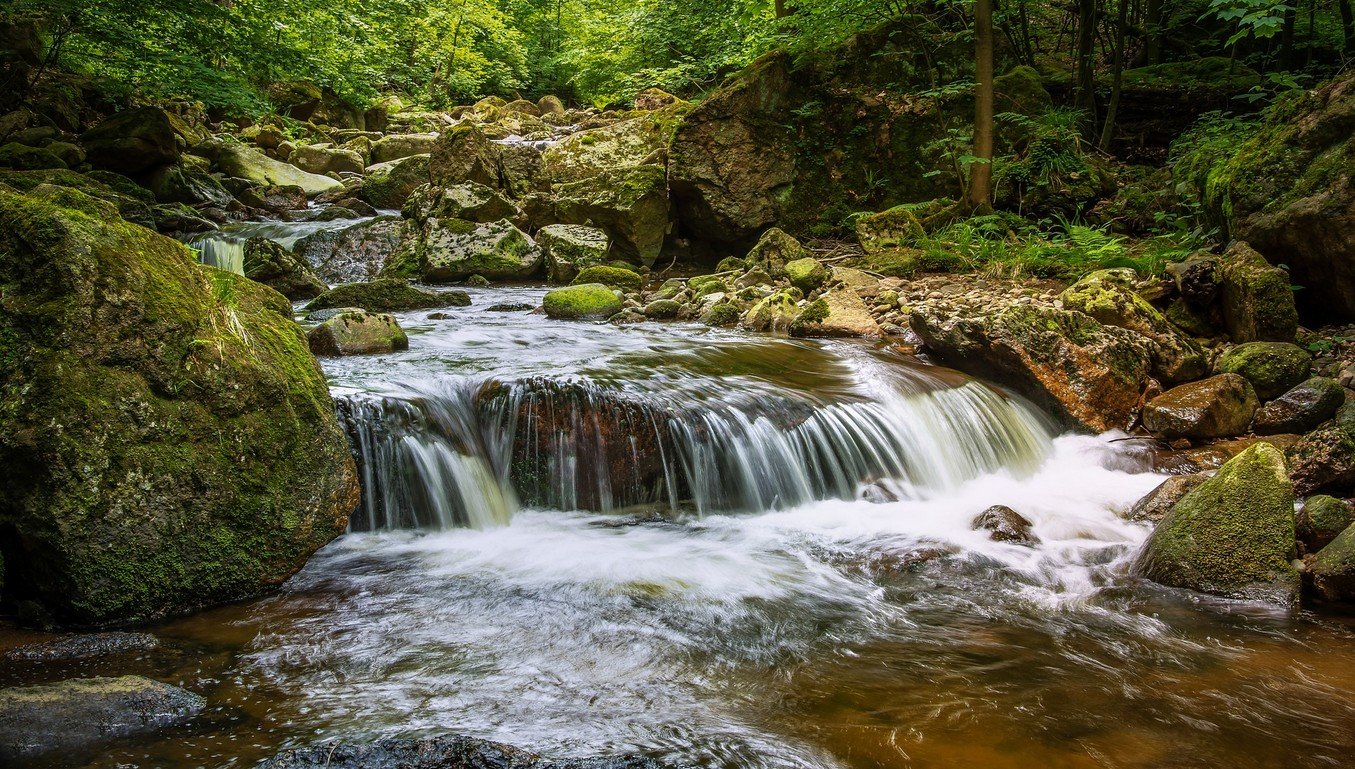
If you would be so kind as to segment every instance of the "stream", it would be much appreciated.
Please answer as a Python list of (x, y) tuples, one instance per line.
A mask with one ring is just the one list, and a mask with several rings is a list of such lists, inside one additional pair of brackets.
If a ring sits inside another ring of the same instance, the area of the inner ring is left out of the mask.
[[(1061, 435), (1041, 413), (1001, 389), (875, 344), (848, 340), (795, 340), (685, 324), (612, 325), (558, 321), (533, 313), (544, 287), (470, 288), (470, 307), (397, 314), (411, 341), (408, 352), (322, 361), (363, 473), (364, 499), (348, 534), (323, 549), (280, 593), (152, 627), (165, 648), (122, 658), (5, 671), (0, 686), (95, 674), (143, 673), (206, 695), (209, 711), (184, 727), (51, 761), (56, 767), (248, 767), (284, 748), (324, 740), (462, 732), (561, 757), (635, 751), (686, 767), (881, 767), (1339, 767), (1355, 756), (1355, 624), (1344, 616), (1280, 615), (1256, 605), (1211, 600), (1134, 581), (1123, 570), (1150, 529), (1119, 516), (1162, 480), (1121, 436)], [(971, 524), (980, 511), (1006, 504), (1033, 521), (1036, 546), (993, 541)]]

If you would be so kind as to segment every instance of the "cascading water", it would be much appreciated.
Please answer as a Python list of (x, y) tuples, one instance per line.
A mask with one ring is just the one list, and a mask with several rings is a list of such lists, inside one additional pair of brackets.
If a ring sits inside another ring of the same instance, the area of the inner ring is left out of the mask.
[(300, 221), (254, 221), (230, 223), (219, 229), (197, 234), (186, 241), (187, 245), (198, 252), (201, 263), (239, 274), (244, 274), (245, 243), (252, 238), (260, 238), (273, 241), (291, 251), (303, 238), (330, 230), (341, 230), (370, 220), (374, 217), (362, 217), (355, 219), (328, 219), (318, 216), (323, 209), (313, 209), (305, 214), (309, 217)]

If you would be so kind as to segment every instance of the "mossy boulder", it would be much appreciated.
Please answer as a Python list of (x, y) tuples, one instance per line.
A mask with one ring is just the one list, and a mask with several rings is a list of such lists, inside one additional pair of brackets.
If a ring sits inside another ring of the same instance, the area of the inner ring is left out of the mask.
[(475, 182), (469, 182), (444, 187), (424, 186), (415, 191), (402, 210), (406, 216), (422, 223), (431, 218), (446, 219), (459, 219), (479, 223), (493, 222), (506, 219), (512, 220), (520, 216), (517, 207), (497, 190)]
[(1052, 99), (1039, 72), (1033, 67), (1022, 64), (995, 78), (994, 83), (995, 111), (999, 113), (1015, 113), (1025, 115), (1038, 115), (1053, 104)]
[(1196, 342), (1176, 329), (1161, 313), (1138, 294), (1133, 288), (1134, 274), (1131, 269), (1097, 270), (1063, 291), (1059, 297), (1065, 308), (1082, 312), (1105, 324), (1127, 329), (1142, 335), (1151, 341), (1153, 354), (1153, 373), (1167, 383), (1182, 382), (1198, 378), (1207, 372), (1208, 366), (1203, 351)]
[(384, 278), (371, 281), (338, 286), (321, 294), (305, 307), (308, 312), (332, 308), (355, 307), (374, 313), (384, 313), (455, 306), (469, 306), (470, 297), (464, 291), (431, 291), (415, 287), (400, 279)]
[(741, 322), (747, 329), (758, 331), (787, 332), (800, 314), (800, 309), (798, 308), (799, 292), (793, 289), (779, 291), (757, 301), (745, 314)]
[(750, 267), (756, 266), (774, 275), (781, 275), (784, 271), (785, 265), (789, 262), (812, 257), (812, 253), (795, 238), (779, 228), (773, 227), (764, 232), (754, 247), (749, 251), (744, 260), (746, 265)]
[(1294, 490), (1287, 475), (1283, 454), (1271, 444), (1260, 442), (1228, 461), (1217, 474), (1181, 499), (1152, 533), (1135, 563), (1136, 572), (1160, 584), (1235, 598), (1266, 601), (1290, 607), (1297, 603), (1300, 577), (1292, 563), (1296, 556), (1295, 543)]
[(430, 159), (428, 155), (412, 155), (368, 167), (359, 192), (359, 197), (378, 209), (400, 209), (407, 203), (416, 190), (430, 182)]
[(437, 185), (446, 186), (468, 182), (472, 182), (496, 188), (500, 186), (500, 177), (498, 163), (499, 150), (479, 126), (471, 122), (462, 122), (441, 133), (435, 141), (431, 155), (429, 168), (432, 182)]
[(1306, 499), (1297, 517), (1296, 528), (1298, 539), (1306, 552), (1315, 553), (1330, 543), (1343, 531), (1355, 523), (1355, 508), (1350, 502), (1325, 495), (1313, 495)]
[(317, 355), (328, 356), (340, 356), (387, 353), (408, 349), (409, 345), (408, 337), (392, 315), (362, 311), (345, 311), (325, 320), (307, 334), (310, 349)]
[(203, 170), (183, 163), (161, 167), (155, 170), (144, 181), (159, 203), (181, 203), (189, 205), (207, 205), (225, 209), (235, 200), (216, 178)]
[(181, 152), (181, 140), (168, 113), (156, 107), (144, 107), (114, 114), (80, 136), (80, 142), (86, 152), (88, 162), (95, 167), (122, 173), (136, 173), (177, 162)]
[(803, 310), (788, 327), (790, 335), (800, 337), (877, 337), (881, 335), (881, 330), (861, 296), (853, 289), (844, 286), (827, 290), (821, 297)]
[(273, 159), (259, 151), (244, 145), (232, 144), (223, 144), (208, 150), (215, 156), (216, 165), (228, 176), (248, 180), (264, 186), (296, 186), (304, 190), (308, 197), (343, 188), (344, 184), (332, 178), (306, 172), (290, 164)]
[(552, 184), (579, 181), (601, 173), (647, 164), (661, 166), (677, 125), (689, 107), (682, 103), (642, 114), (604, 126), (575, 133), (543, 152), (541, 160), (543, 172)]
[(605, 319), (621, 311), (623, 305), (613, 290), (604, 285), (595, 283), (570, 286), (553, 290), (547, 293), (543, 300), (543, 307), (549, 317), (560, 319)]
[(682, 309), (682, 305), (677, 301), (670, 299), (656, 299), (646, 304), (642, 311), (646, 318), (658, 320), (663, 320), (675, 318)]
[(1355, 524), (1346, 527), (1336, 538), (1308, 560), (1306, 564), (1307, 574), (1311, 580), (1316, 593), (1324, 599), (1331, 601), (1355, 601)]
[(372, 143), (371, 152), (371, 162), (377, 164), (392, 161), (415, 155), (431, 155), (438, 134), (427, 133), (425, 134), (393, 134), (381, 137)]
[(828, 269), (816, 259), (807, 257), (789, 261), (785, 263), (784, 272), (791, 285), (807, 293), (815, 290), (826, 282), (830, 274)]
[(440, 283), (462, 280), (473, 275), (480, 275), (489, 279), (524, 279), (536, 276), (541, 269), (542, 259), (540, 250), (532, 239), (507, 220), (485, 223), (477, 223), (459, 219), (443, 219), (431, 218), (420, 226), (414, 223), (407, 240), (387, 265), (386, 273), (413, 272), (408, 277), (419, 277), (427, 282)]
[(405, 223), (401, 218), (394, 216), (381, 216), (339, 229), (324, 229), (300, 239), (294, 246), (294, 252), (311, 265), (320, 279), (331, 284), (358, 282), (377, 278), (405, 239)]
[(6, 168), (18, 170), (32, 170), (63, 169), (68, 168), (68, 164), (61, 157), (47, 149), (38, 147), (33, 147), (11, 142), (0, 147), (0, 168)]
[(643, 284), (643, 277), (632, 270), (628, 269), (604, 265), (598, 265), (583, 269), (572, 282), (574, 285), (595, 283), (629, 292), (639, 291)]
[(343, 173), (361, 174), (366, 166), (364, 156), (356, 151), (326, 144), (317, 144), (313, 145), (300, 145), (289, 154), (287, 162), (308, 173), (324, 175)]
[(1307, 379), (1311, 366), (1311, 355), (1293, 343), (1273, 342), (1253, 342), (1232, 347), (1219, 358), (1215, 365), (1216, 372), (1237, 374), (1250, 381), (1259, 398), (1272, 399)]
[(1143, 426), (1155, 434), (1170, 439), (1180, 438), (1203, 439), (1237, 436), (1246, 432), (1259, 405), (1251, 383), (1236, 374), (1222, 374), (1210, 378), (1177, 386), (1149, 401), (1143, 411)]
[(1222, 286), (1221, 309), (1224, 323), (1232, 339), (1237, 342), (1267, 341), (1292, 342), (1297, 331), (1298, 317), (1290, 277), (1285, 270), (1269, 265), (1264, 258), (1247, 244), (1239, 241), (1232, 244), (1220, 258), (1219, 272)]
[(1323, 425), (1316, 430), (1307, 434), (1288, 451), (1292, 479), (1299, 494), (1306, 495), (1320, 492), (1347, 495), (1355, 489), (1355, 431), (1341, 420), (1338, 413), (1338, 419)]
[(1312, 429), (1331, 418), (1346, 400), (1346, 391), (1337, 380), (1324, 377), (1314, 377), (1301, 383), (1265, 405), (1256, 414), (1252, 431), (1259, 435), (1287, 434), (1302, 433)]
[(537, 232), (536, 241), (542, 251), (547, 277), (551, 282), (564, 283), (572, 281), (579, 271), (605, 262), (611, 242), (604, 230), (583, 225), (548, 225)]
[(252, 238), (246, 241), (244, 252), (244, 273), (246, 277), (269, 286), (291, 300), (310, 299), (318, 296), (327, 290), (326, 284), (321, 281), (304, 261), (277, 243), (263, 238)]
[(0, 545), (6, 569), (5, 588), (9, 600), (37, 602), (61, 624), (98, 625), (145, 621), (258, 594), (282, 583), (317, 549), (342, 532), (359, 498), (355, 467), (321, 372), (282, 295), (254, 281), (199, 265), (183, 244), (119, 220), (110, 204), (68, 189), (51, 188), (24, 196), (0, 189), (0, 382), (0, 460), (10, 479), (0, 490)]
[(154, 229), (155, 223), (151, 208), (156, 200), (150, 191), (137, 185), (125, 177), (111, 172), (101, 171), (83, 174), (67, 170), (54, 169), (37, 171), (0, 171), (0, 183), (22, 192), (29, 192), (43, 185), (65, 187), (79, 191), (88, 196), (111, 202), (116, 207), (118, 215), (127, 221)]
[(619, 170), (608, 171), (587, 179), (555, 186), (554, 210), (558, 223), (591, 225), (602, 229), (608, 233), (617, 252), (633, 258), (645, 266), (652, 266), (659, 256), (671, 227), (666, 175), (662, 166), (642, 165)]
[(860, 216), (855, 221), (855, 230), (858, 241), (867, 254), (874, 254), (894, 250), (911, 244), (926, 234), (910, 206), (899, 206), (882, 212)]

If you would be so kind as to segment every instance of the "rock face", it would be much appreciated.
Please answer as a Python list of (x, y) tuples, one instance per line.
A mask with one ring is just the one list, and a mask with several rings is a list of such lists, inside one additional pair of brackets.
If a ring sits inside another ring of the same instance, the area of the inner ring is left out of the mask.
[(408, 349), (409, 343), (407, 336), (393, 316), (386, 314), (346, 311), (328, 319), (309, 332), (307, 336), (310, 348), (315, 354), (325, 356), (340, 356), (385, 353)]
[(1235, 374), (1223, 374), (1178, 386), (1151, 400), (1143, 409), (1143, 424), (1146, 429), (1165, 438), (1180, 438), (1203, 439), (1235, 436), (1246, 432), (1258, 407), (1258, 402), (1251, 384), (1245, 379)]
[(1069, 424), (1099, 432), (1128, 426), (1134, 419), (1148, 373), (1149, 350), (1141, 337), (1123, 329), (1102, 325), (1085, 314), (1043, 306), (1014, 304), (982, 315), (956, 314), (938, 306), (919, 307), (911, 314), (910, 323), (930, 351), (946, 363), (976, 376), (995, 380), (1011, 386)]
[(544, 297), (543, 306), (547, 315), (553, 318), (568, 319), (605, 319), (622, 310), (622, 302), (611, 289), (604, 285), (595, 283), (575, 285), (550, 291)]
[(244, 270), (246, 277), (269, 286), (291, 300), (314, 298), (327, 290), (327, 286), (317, 278), (305, 261), (275, 242), (262, 238), (252, 238), (245, 244)]
[(299, 187), (310, 197), (344, 187), (342, 183), (332, 178), (306, 172), (287, 163), (275, 160), (254, 149), (241, 145), (224, 145), (214, 149), (217, 165), (228, 176), (249, 180), (264, 186), (277, 185), (281, 186), (292, 185)]
[(14, 761), (60, 750), (88, 746), (105, 740), (174, 725), (201, 712), (206, 702), (199, 696), (180, 688), (137, 676), (74, 679), (54, 684), (0, 690), (0, 758)]
[(1294, 283), (1305, 287), (1297, 296), (1306, 314), (1318, 319), (1355, 320), (1355, 244), (1355, 178), (1350, 171), (1355, 149), (1355, 75), (1349, 73), (1315, 90), (1294, 90), (1267, 112), (1263, 127), (1241, 145), (1234, 145), (1209, 168), (1207, 179), (1200, 185), (1206, 206), (1232, 237), (1248, 241), (1271, 263), (1289, 265)]
[(1263, 399), (1272, 399), (1307, 379), (1311, 365), (1311, 358), (1307, 352), (1293, 343), (1269, 342), (1255, 342), (1234, 346), (1221, 356), (1216, 365), (1216, 372), (1238, 374), (1251, 382), (1258, 396)]
[(1235, 598), (1261, 600), (1292, 606), (1298, 601), (1299, 577), (1292, 563), (1295, 557), (1294, 491), (1286, 473), (1283, 455), (1269, 443), (1257, 443), (1225, 464), (1216, 475), (1185, 496), (1158, 525), (1141, 552), (1135, 566), (1136, 572), (1157, 583)]
[(404, 240), (405, 224), (399, 217), (385, 216), (358, 223), (346, 228), (335, 230), (323, 230), (308, 236), (297, 242), (293, 250), (314, 268), (314, 272), (324, 281), (333, 284), (369, 280), (377, 277)]
[(477, 223), (459, 219), (430, 218), (420, 227), (417, 222), (401, 249), (388, 264), (386, 272), (436, 283), (463, 280), (475, 275), (491, 279), (525, 279), (537, 274), (542, 264), (541, 252), (532, 239), (507, 220), (485, 223)]
[(253, 281), (198, 265), (182, 244), (119, 220), (112, 205), (60, 187), (21, 196), (0, 190), (0, 283), (6, 287), (0, 323), (0, 461), (12, 479), (0, 489), (0, 529), (16, 534), (0, 538), (10, 599), (36, 601), (63, 624), (92, 625), (147, 620), (260, 593), (283, 582), (317, 549), (342, 532), (359, 498), (355, 468), (322, 375), (282, 295)]
[(1337, 380), (1323, 377), (1314, 377), (1298, 385), (1265, 405), (1256, 414), (1253, 430), (1257, 435), (1266, 435), (1286, 433), (1303, 433), (1316, 427), (1333, 416), (1345, 400), (1345, 390)]
[(462, 736), (441, 736), (417, 740), (390, 738), (367, 744), (324, 744), (284, 752), (260, 765), (260, 769), (660, 769), (660, 765), (649, 759), (631, 756), (575, 759), (564, 761), (552, 761), (507, 745)]
[(167, 113), (156, 107), (146, 107), (115, 114), (81, 136), (80, 141), (92, 166), (117, 172), (133, 174), (159, 166), (176, 163), (180, 154), (179, 140)]
[(536, 241), (542, 250), (547, 277), (551, 282), (564, 283), (571, 282), (580, 271), (605, 262), (610, 242), (605, 232), (597, 228), (580, 225), (548, 225), (537, 232)]
[(452, 306), (469, 306), (470, 297), (464, 291), (446, 291), (436, 292), (418, 288), (398, 279), (385, 278), (368, 282), (343, 285), (329, 290), (320, 295), (306, 307), (307, 311), (346, 307), (355, 307), (375, 313), (428, 309)]
[(1152, 342), (1153, 374), (1165, 382), (1172, 383), (1194, 380), (1207, 372), (1207, 365), (1202, 349), (1191, 339), (1174, 328), (1165, 317), (1133, 290), (1134, 273), (1128, 269), (1094, 271), (1059, 295), (1065, 308), (1082, 312), (1104, 324), (1127, 329), (1138, 333)]

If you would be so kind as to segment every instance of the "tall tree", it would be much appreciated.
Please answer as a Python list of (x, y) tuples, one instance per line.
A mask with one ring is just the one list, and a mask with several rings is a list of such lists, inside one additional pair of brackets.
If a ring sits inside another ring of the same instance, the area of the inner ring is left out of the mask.
[(1097, 0), (1078, 0), (1078, 28), (1076, 57), (1077, 71), (1077, 82), (1076, 105), (1085, 112), (1088, 125), (1095, 126), (1095, 51), (1097, 11)]
[(1113, 133), (1121, 96), (1125, 61), (1125, 40), (1128, 12), (1129, 0), (1120, 0), (1113, 43), (1112, 88), (1102, 132), (1098, 146), (1102, 152), (1108, 151)]
[(971, 165), (969, 193), (969, 204), (976, 210), (987, 209), (990, 205), (992, 186), (992, 162), (994, 150), (994, 60), (992, 0), (974, 0), (976, 54), (976, 93), (973, 161)]

